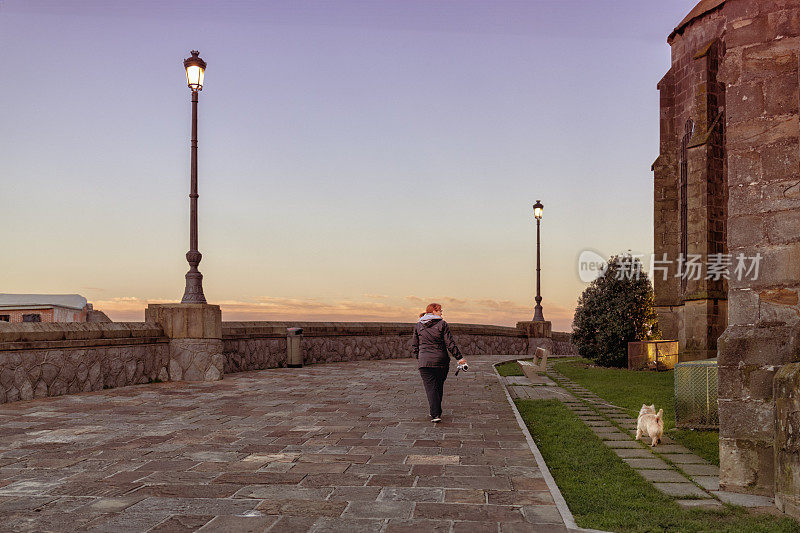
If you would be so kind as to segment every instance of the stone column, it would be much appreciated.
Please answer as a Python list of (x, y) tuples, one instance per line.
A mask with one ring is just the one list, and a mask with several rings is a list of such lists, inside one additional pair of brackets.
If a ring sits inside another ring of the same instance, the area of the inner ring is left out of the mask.
[(783, 366), (774, 378), (775, 418), (775, 448), (774, 453), (775, 475), (775, 502), (779, 509), (796, 518), (800, 518), (800, 363), (791, 363)]
[(224, 362), (222, 338), (221, 313), (219, 306), (206, 304), (149, 304), (145, 312), (146, 321), (158, 323), (162, 327), (165, 334), (170, 339), (169, 376), (170, 381), (213, 381), (222, 379)]
[(528, 355), (535, 354), (536, 348), (541, 347), (546, 349), (552, 354), (554, 350), (554, 343), (552, 339), (552, 332), (551, 321), (524, 321), (517, 323), (516, 327), (527, 335), (528, 339)]
[(728, 213), (727, 240), (729, 253), (761, 257), (758, 276), (732, 277), (729, 281), (728, 325), (719, 346), (720, 485), (725, 490), (771, 495), (776, 486), (776, 474), (785, 480), (786, 470), (776, 463), (776, 457), (787, 453), (780, 440), (780, 428), (776, 428), (776, 401), (773, 380), (782, 366), (800, 361), (800, 236), (800, 174), (798, 170), (798, 48), (800, 44), (800, 27), (784, 23), (796, 17), (798, 0), (786, 3), (736, 1), (726, 3), (723, 8), (727, 14), (726, 53), (719, 74), (727, 84), (726, 139), (728, 170)]

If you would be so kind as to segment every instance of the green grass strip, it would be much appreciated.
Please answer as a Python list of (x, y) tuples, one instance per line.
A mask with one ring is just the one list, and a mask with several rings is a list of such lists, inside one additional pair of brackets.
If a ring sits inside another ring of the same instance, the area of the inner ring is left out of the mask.
[(496, 365), (497, 370), (500, 375), (504, 377), (511, 376), (523, 376), (524, 374), (521, 369), (519, 365), (516, 361), (509, 361)]
[(718, 511), (698, 510), (684, 510), (675, 503), (674, 499), (659, 492), (613, 452), (573, 413), (557, 400), (515, 400), (516, 404), (579, 526), (621, 532), (665, 532), (669, 531), (692, 532), (800, 532), (800, 525), (790, 519), (764, 515), (754, 515), (739, 507), (727, 506)]

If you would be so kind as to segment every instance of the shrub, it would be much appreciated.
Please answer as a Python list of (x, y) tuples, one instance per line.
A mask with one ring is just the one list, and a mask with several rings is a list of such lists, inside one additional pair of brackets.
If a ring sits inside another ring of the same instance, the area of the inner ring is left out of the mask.
[(572, 341), (581, 355), (601, 366), (627, 367), (627, 342), (650, 340), (659, 338), (657, 318), (654, 308), (652, 286), (638, 259), (628, 255), (610, 257), (606, 271), (588, 286), (581, 295), (574, 315)]

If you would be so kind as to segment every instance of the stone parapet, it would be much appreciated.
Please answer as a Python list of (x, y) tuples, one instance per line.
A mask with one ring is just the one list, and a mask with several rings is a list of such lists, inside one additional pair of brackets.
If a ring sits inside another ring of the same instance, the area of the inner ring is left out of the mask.
[(139, 338), (156, 338), (165, 336), (159, 324), (144, 322), (90, 323), (13, 323), (0, 322), (0, 349), (15, 349), (7, 344), (14, 344), (22, 346), (32, 343), (67, 341), (82, 341)]
[[(223, 322), (222, 327), (225, 361), (225, 373), (286, 366), (286, 328), (291, 327), (303, 328), (301, 347), (305, 364), (359, 360), (404, 358), (412, 356), (410, 346), (414, 323), (366, 322)], [(503, 354), (519, 356), (531, 355), (539, 345), (554, 353), (576, 354), (568, 333), (555, 333), (558, 343), (551, 338), (532, 338), (519, 328), (489, 325), (449, 323), (450, 328), (462, 352), (466, 355), (489, 354)]]

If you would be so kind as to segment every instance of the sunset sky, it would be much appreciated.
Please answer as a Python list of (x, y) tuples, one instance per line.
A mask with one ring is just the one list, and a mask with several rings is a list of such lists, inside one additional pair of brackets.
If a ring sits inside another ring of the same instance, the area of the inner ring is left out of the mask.
[(658, 82), (669, 67), (667, 36), (696, 0), (354, 1), (72, 1), (0, 0), (0, 293), (80, 293), (116, 320), (143, 320), (146, 303), (180, 301), (187, 266), (190, 103), (182, 62), (196, 48), (208, 63), (199, 116), (200, 265), (207, 300), (222, 306), (224, 320), (347, 320), (412, 321), (430, 300), (442, 302), (449, 321), (511, 325), (532, 318), (535, 289), (535, 225), (530, 205), (540, 198), (545, 206), (542, 227), (542, 285), (544, 313), (556, 330), (569, 330), (576, 299), (585, 285), (577, 276), (577, 255), (586, 248), (608, 255), (624, 250), (647, 254), (652, 251), (652, 164), (658, 153)]

